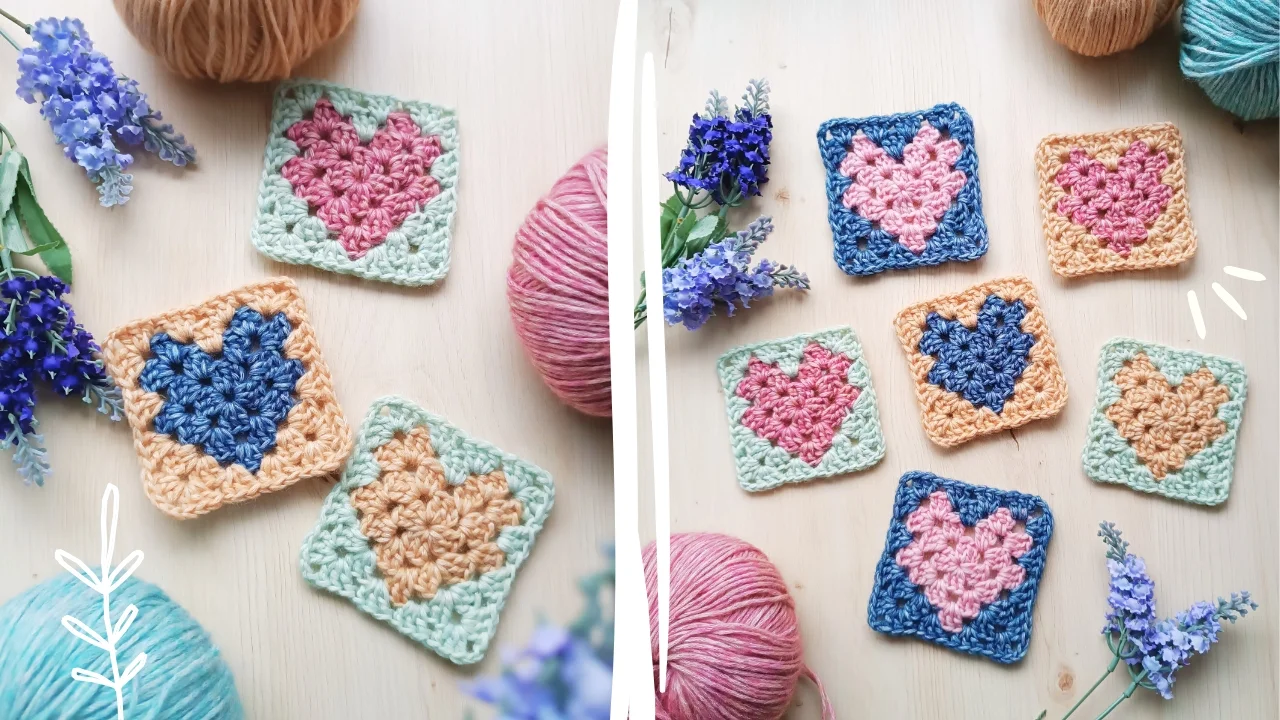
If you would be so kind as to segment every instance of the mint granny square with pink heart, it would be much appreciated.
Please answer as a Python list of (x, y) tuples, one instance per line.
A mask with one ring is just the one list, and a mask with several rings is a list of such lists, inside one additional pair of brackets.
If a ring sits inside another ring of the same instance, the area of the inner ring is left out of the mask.
[(869, 370), (854, 331), (846, 327), (744, 346), (730, 351), (719, 359), (718, 370), (726, 400), (731, 442), (740, 486), (749, 491), (765, 491), (782, 485), (863, 470), (880, 462), (886, 451)]
[(451, 232), (455, 212), (459, 153), (455, 112), (431, 104), (366, 93), (321, 82), (291, 81), (282, 84), (275, 94), (271, 127), (266, 147), (258, 211), (252, 234), (252, 243), (266, 256), (287, 263), (312, 265), (326, 270), (408, 286), (428, 285), (443, 279), (449, 268)]
[(1037, 496), (969, 484), (923, 472), (907, 472), (899, 481), (884, 552), (879, 562), (868, 608), (868, 624), (878, 632), (898, 636), (914, 636), (960, 652), (985, 656), (1003, 664), (1022, 660), (1029, 648), (1035, 604), (1054, 524), (1048, 505)]
[(987, 252), (988, 234), (983, 215), (973, 121), (961, 105), (941, 104), (925, 111), (852, 119), (830, 119), (818, 129), (818, 143), (827, 174), (826, 184), (837, 265), (849, 275), (869, 275), (892, 269), (901, 269), (977, 259)]

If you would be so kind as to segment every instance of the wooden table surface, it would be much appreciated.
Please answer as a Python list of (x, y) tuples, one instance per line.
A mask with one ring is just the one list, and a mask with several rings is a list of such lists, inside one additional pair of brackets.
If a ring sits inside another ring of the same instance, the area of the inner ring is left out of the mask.
[[(100, 337), (120, 323), (198, 301), (257, 279), (284, 274), (298, 280), (347, 419), (357, 425), (375, 397), (405, 395), (471, 433), (547, 469), (557, 481), (556, 505), (509, 598), (494, 646), (479, 671), (494, 672), (502, 644), (523, 644), (540, 616), (567, 623), (581, 607), (575, 581), (604, 563), (599, 550), (613, 538), (609, 423), (586, 418), (560, 405), (526, 362), (507, 313), (504, 280), (515, 230), (536, 200), (574, 161), (605, 141), (613, 5), (585, 0), (533, 3), (366, 0), (348, 34), (304, 65), (296, 74), (458, 108), (461, 149), (460, 193), (449, 277), (435, 289), (405, 289), (266, 260), (250, 244), (273, 88), (186, 82), (166, 72), (133, 41), (107, 2), (11, 0), (4, 7), (23, 18), (80, 13), (97, 46), (148, 92), (152, 101), (199, 149), (199, 168), (181, 173), (145, 158), (136, 163), (134, 198), (123, 208), (104, 210), (81, 170), (64, 159), (37, 110), (14, 96), (15, 62), (0, 49), (0, 112), (30, 160), (42, 203), (73, 249), (77, 278), (72, 300), (82, 322)], [(0, 470), (0, 602), (60, 571), (52, 555), (58, 547), (88, 559), (98, 553), (98, 503), (108, 481), (121, 488), (119, 548), (147, 553), (138, 576), (162, 586), (210, 631), (232, 668), (249, 718), (460, 718), (468, 706), (457, 685), (476, 670), (460, 670), (355, 609), (349, 602), (305, 585), (298, 572), (298, 550), (332, 484), (319, 479), (189, 522), (176, 522), (153, 508), (144, 496), (128, 428), (44, 392), (38, 411), (55, 472), (45, 488), (24, 487), (5, 457)]]
[[(840, 718), (1032, 719), (1045, 707), (1055, 719), (1103, 672), (1110, 656), (1100, 635), (1108, 581), (1097, 524), (1114, 520), (1149, 564), (1163, 615), (1238, 589), (1251, 589), (1263, 609), (1225, 631), (1219, 644), (1179, 674), (1172, 703), (1144, 690), (1113, 718), (1275, 718), (1278, 663), (1277, 461), (1278, 147), (1275, 121), (1239, 126), (1178, 73), (1176, 28), (1166, 28), (1134, 52), (1098, 61), (1076, 57), (1050, 40), (1028, 0), (727, 2), (656, 0), (643, 8), (644, 45), (656, 52), (662, 162), (674, 166), (688, 122), (713, 87), (735, 100), (750, 77), (766, 76), (773, 86), (773, 163), (765, 195), (739, 218), (743, 224), (757, 213), (773, 215), (777, 229), (759, 254), (807, 270), (815, 288), (806, 295), (782, 293), (731, 319), (719, 317), (694, 334), (675, 328), (668, 333), (672, 451), (672, 530), (721, 531), (755, 542), (781, 569), (796, 597), (808, 662), (823, 679)], [(887, 638), (868, 629), (866, 610), (899, 475), (917, 469), (971, 482), (1040, 494), (1056, 518), (1028, 656), (1010, 668), (913, 640)], [(990, 250), (980, 261), (857, 278), (844, 275), (834, 264), (816, 127), (824, 120), (916, 110), (952, 100), (964, 105), (974, 118)], [(1210, 510), (1091, 481), (1081, 471), (1080, 455), (1094, 395), (1097, 357), (1102, 344), (1119, 335), (1235, 357), (1249, 368), (1249, 389), (1230, 500)], [(867, 472), (750, 495), (736, 484), (715, 360), (731, 347), (839, 325), (851, 325), (862, 340), (880, 404), (888, 456)], [(946, 451), (930, 443), (920, 426), (914, 387), (891, 321), (907, 305), (992, 278), (1026, 274), (1038, 288), (1070, 390), (1062, 415)], [(1184, 134), (1191, 212), (1200, 240), (1195, 258), (1177, 269), (1065, 281), (1049, 271), (1032, 153), (1044, 135), (1102, 130), (1172, 120)], [(1125, 687), (1117, 676), (1100, 688), (1079, 717), (1095, 718)], [(1209, 335), (1198, 339), (1184, 298), (1191, 289), (1201, 298)], [(1249, 312), (1247, 323), (1234, 316), (1209, 290), (1219, 280)], [(788, 718), (818, 718), (815, 692), (806, 685)], [(1225, 276), (1226, 264), (1261, 271), (1267, 282), (1250, 283)]]

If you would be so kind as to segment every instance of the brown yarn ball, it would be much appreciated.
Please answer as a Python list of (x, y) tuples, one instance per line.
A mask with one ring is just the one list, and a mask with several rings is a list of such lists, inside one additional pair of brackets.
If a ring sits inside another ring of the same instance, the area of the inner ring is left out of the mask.
[(1035, 0), (1036, 11), (1055, 40), (1076, 53), (1094, 57), (1108, 55), (1131, 49), (1139, 45), (1176, 14), (1181, 0)]
[(210, 79), (220, 82), (248, 81), (259, 82), (283, 79), (322, 46), (341, 34), (354, 16), (360, 0), (113, 0), (116, 10), (133, 35), (147, 50), (156, 55), (178, 74), (191, 79)]

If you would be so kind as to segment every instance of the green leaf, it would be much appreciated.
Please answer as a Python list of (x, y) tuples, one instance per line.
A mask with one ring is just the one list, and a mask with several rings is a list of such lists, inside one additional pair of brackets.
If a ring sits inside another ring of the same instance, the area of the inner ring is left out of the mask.
[(14, 207), (18, 218), (26, 232), (29, 242), (25, 250), (9, 249), (14, 252), (26, 256), (34, 255), (64, 244), (62, 238), (49, 222), (27, 186), (23, 183), (18, 183)]
[(40, 257), (50, 272), (69, 285), (72, 283), (73, 274), (71, 254), (67, 245), (63, 244), (40, 253)]
[(72, 282), (72, 271), (70, 254), (63, 238), (47, 217), (39, 205), (29, 184), (21, 181), (17, 186), (16, 199), (17, 214), (30, 239), (31, 246), (21, 254), (26, 255), (39, 254), (50, 272), (69, 284)]
[(689, 257), (702, 252), (709, 245), (723, 238), (727, 227), (727, 222), (725, 218), (719, 215), (709, 215), (702, 218), (691, 233), (684, 249), (684, 254)]
[(668, 241), (671, 231), (678, 217), (680, 212), (683, 207), (683, 203), (678, 195), (674, 194), (662, 205), (661, 222), (661, 235), (664, 246), (664, 255), (666, 250), (665, 245)]
[(0, 216), (8, 213), (11, 208), (20, 173), (20, 168), (24, 159), (20, 152), (15, 149), (10, 149), (4, 153), (0, 161)]
[(26, 158), (22, 157), (19, 164), (21, 180), (17, 185), (16, 191), (18, 218), (36, 247), (23, 254), (38, 253), (49, 271), (68, 284), (72, 283), (73, 276), (71, 255), (64, 239), (48, 218), (36, 199), (34, 183)]
[(16, 209), (11, 207), (3, 216), (2, 222), (0, 222), (0, 246), (21, 254), (28, 249), (27, 239), (18, 219)]

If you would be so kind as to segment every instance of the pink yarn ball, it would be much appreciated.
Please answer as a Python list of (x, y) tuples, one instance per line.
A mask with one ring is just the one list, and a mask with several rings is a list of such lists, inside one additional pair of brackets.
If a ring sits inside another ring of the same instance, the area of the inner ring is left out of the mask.
[(611, 399), (608, 306), (607, 217), (606, 206), (607, 174), (607, 149), (600, 148), (587, 155), (569, 170), (534, 207), (515, 237), (512, 264), (507, 275), (510, 312), (523, 347), (545, 383), (566, 404), (591, 416), (610, 417)]
[[(671, 535), (670, 620), (667, 690), (657, 696), (657, 720), (778, 720), (788, 708), (800, 679), (805, 676), (817, 684), (822, 698), (824, 720), (836, 717), (819, 681), (805, 663), (794, 602), (778, 570), (761, 550), (739, 539), (720, 534), (690, 533)], [(643, 551), (650, 617), (655, 689), (658, 681), (658, 637), (655, 547), (651, 542)]]

